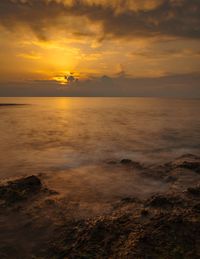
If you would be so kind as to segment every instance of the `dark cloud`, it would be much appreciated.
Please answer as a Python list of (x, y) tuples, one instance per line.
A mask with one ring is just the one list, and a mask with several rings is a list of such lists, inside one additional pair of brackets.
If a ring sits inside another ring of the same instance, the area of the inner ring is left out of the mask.
[(91, 96), (95, 97), (99, 96), (128, 97), (133, 96), (156, 97), (169, 97), (200, 98), (200, 74), (189, 74), (185, 75), (173, 75), (157, 78), (131, 78), (119, 76), (120, 77), (113, 78), (106, 76), (101, 76), (103, 77), (89, 79), (85, 81), (78, 81), (72, 85), (61, 86), (54, 81), (43, 80), (20, 82), (8, 83), (0, 85), (0, 96), (73, 96), (84, 97)]
[(66, 77), (65, 75), (65, 78), (68, 84), (71, 84), (78, 81), (78, 80), (75, 76), (71, 75), (67, 75)]
[[(103, 35), (99, 38), (108, 37), (148, 37), (164, 35), (179, 37), (194, 38), (200, 38), (200, 0), (156, 0), (160, 3), (153, 8), (147, 9), (135, 9), (124, 8), (120, 13), (119, 8), (119, 4), (126, 6), (130, 1), (109, 1), (117, 4), (109, 5), (98, 4), (100, 1), (92, 1), (76, 0), (72, 1), (71, 5), (65, 5), (62, 1), (32, 0), (23, 1), (15, 0), (0, 0), (0, 24), (10, 30), (15, 30), (17, 25), (23, 25), (32, 29), (40, 38), (45, 39), (48, 35), (48, 31), (49, 27), (60, 28), (58, 27), (66, 28), (66, 31), (70, 32), (76, 35), (82, 35), (82, 30), (83, 26), (76, 23), (72, 20), (70, 25), (70, 19), (64, 19), (68, 17), (74, 17), (76, 21), (78, 17), (86, 18), (93, 23), (98, 23), (102, 25), (102, 31)], [(90, 35), (87, 31), (83, 34)], [(147, 4), (149, 0), (145, 0)]]

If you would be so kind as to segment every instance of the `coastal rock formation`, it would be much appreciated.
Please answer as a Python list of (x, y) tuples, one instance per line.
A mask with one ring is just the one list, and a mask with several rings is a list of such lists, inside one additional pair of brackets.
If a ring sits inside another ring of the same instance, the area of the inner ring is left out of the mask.
[(125, 165), (134, 167), (136, 169), (143, 169), (143, 165), (141, 163), (134, 161), (133, 161), (129, 159), (122, 159), (120, 162), (121, 165)]
[(147, 206), (155, 207), (160, 208), (168, 207), (172, 206), (176, 206), (178, 204), (182, 202), (180, 198), (178, 197), (169, 196), (165, 195), (161, 195), (157, 194), (159, 195), (155, 195), (151, 197), (151, 198), (147, 200), (146, 205)]
[(191, 170), (197, 173), (200, 173), (200, 157), (195, 155), (189, 154), (185, 154), (187, 155), (184, 155), (165, 165), (168, 166), (170, 170), (178, 168), (181, 168)]
[[(0, 187), (0, 201), (4, 202), (0, 214), (0, 222), (4, 221), (4, 225), (0, 226), (0, 258), (68, 258), (72, 259), (81, 258), (100, 259), (109, 258), (130, 259), (134, 258), (139, 259), (155, 259), (200, 258), (200, 188), (198, 184), (199, 177), (198, 168), (200, 160), (198, 156), (186, 155), (164, 165), (147, 166), (143, 167), (140, 174), (143, 179), (150, 178), (154, 179), (158, 177), (168, 189), (164, 192), (160, 193), (156, 192), (148, 198), (128, 197), (121, 198), (117, 203), (113, 204), (111, 212), (100, 215), (84, 218), (67, 217), (68, 209), (60, 206), (59, 199), (54, 199), (50, 196), (52, 192), (44, 192), (45, 188), (40, 179), (36, 176), (32, 176), (13, 181)], [(134, 167), (130, 166), (125, 168), (125, 170), (134, 170)], [(20, 207), (16, 210), (15, 204), (20, 204)], [(129, 160), (123, 164), (133, 164)], [(13, 219), (18, 220), (17, 224), (13, 223)], [(112, 166), (121, 166), (113, 164)], [(166, 181), (167, 178), (171, 180)]]
[[(193, 208), (193, 202), (185, 197), (180, 198), (182, 202), (166, 209), (162, 204), (148, 208), (144, 214), (144, 209), (138, 205), (131, 213), (118, 213), (116, 212), (111, 215), (85, 221), (72, 222), (61, 227), (55, 239), (49, 243), (49, 247), (46, 252), (50, 258), (56, 255), (60, 258), (91, 258), (150, 258), (159, 258), (169, 259), (184, 258), (199, 258), (200, 254), (199, 244), (200, 246), (200, 223), (199, 212)], [(159, 199), (155, 195), (154, 199)], [(166, 201), (170, 198), (165, 197)]]
[(196, 186), (198, 187), (191, 187), (187, 189), (188, 193), (189, 193), (195, 196), (199, 196), (200, 198), (200, 186)]
[(35, 176), (30, 176), (14, 181), (7, 182), (9, 183), (0, 187), (0, 199), (3, 200), (8, 204), (17, 202), (28, 199), (31, 196), (37, 193), (41, 190), (42, 186), (41, 182), (39, 178)]

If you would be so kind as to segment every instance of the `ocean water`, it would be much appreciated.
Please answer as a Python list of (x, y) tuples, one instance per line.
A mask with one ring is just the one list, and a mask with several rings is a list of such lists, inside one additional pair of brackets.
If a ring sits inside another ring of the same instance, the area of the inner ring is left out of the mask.
[(99, 165), (114, 160), (118, 161), (124, 158), (129, 158), (138, 161), (149, 163), (161, 163), (186, 153), (200, 154), (200, 100), (145, 98), (0, 98), (0, 103), (11, 103), (28, 104), (21, 106), (0, 106), (0, 179), (26, 174), (43, 173), (55, 173), (56, 171), (68, 169)]

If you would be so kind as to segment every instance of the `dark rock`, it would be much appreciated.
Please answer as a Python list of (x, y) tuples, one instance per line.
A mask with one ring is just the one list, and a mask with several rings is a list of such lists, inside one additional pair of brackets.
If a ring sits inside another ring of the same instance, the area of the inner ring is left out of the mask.
[(141, 212), (141, 215), (144, 216), (148, 216), (149, 215), (149, 211), (145, 209), (144, 208)]
[(190, 154), (185, 154), (179, 157), (178, 159), (192, 159), (199, 160), (200, 158), (199, 156), (192, 154), (188, 153)]
[(171, 163), (172, 168), (182, 168), (191, 170), (197, 173), (200, 173), (200, 157), (190, 154), (186, 154), (188, 155), (184, 155), (175, 160), (175, 161)]
[(129, 159), (123, 159), (119, 162), (124, 165), (129, 165), (133, 163), (133, 161)]
[(193, 208), (195, 211), (200, 212), (200, 203), (198, 203), (194, 205)]
[(40, 179), (37, 177), (33, 175), (31, 176), (30, 176), (14, 181), (10, 181), (9, 183), (9, 187), (15, 188), (23, 190), (24, 189), (28, 189), (32, 190), (32, 191), (36, 189), (41, 188), (42, 185)]
[(48, 192), (50, 196), (51, 194), (52, 196), (55, 195), (59, 195), (59, 192), (55, 191), (56, 190), (51, 190), (47, 189)]
[[(151, 215), (151, 219), (146, 221), (136, 222), (133, 217), (129, 216), (111, 217), (104, 217), (85, 222), (84, 221), (80, 227), (80, 224), (67, 226), (63, 234), (61, 235), (62, 230), (57, 232), (59, 236), (55, 238), (49, 247), (49, 251), (45, 252), (50, 256), (44, 258), (97, 258), (101, 259), (106, 258), (125, 258), (129, 259), (136, 258), (150, 258), (157, 259), (161, 258), (165, 259), (172, 258), (199, 258), (199, 248), (200, 234), (199, 230), (200, 224), (196, 214), (184, 211), (180, 214), (174, 213), (171, 211), (165, 213), (162, 215)], [(144, 216), (149, 215), (145, 209)]]
[(164, 207), (177, 205), (180, 201), (175, 197), (171, 197), (159, 195), (155, 195), (153, 196), (148, 200), (147, 201), (146, 205), (149, 206), (154, 207), (158, 207), (162, 208)]
[[(163, 216), (155, 218), (148, 224), (146, 225), (144, 229), (139, 235), (137, 240), (134, 245), (130, 248), (132, 251), (132, 257), (128, 258), (154, 258), (156, 259), (161, 258), (165, 259), (172, 258), (199, 258), (199, 251), (198, 246), (200, 239), (200, 234), (199, 229), (200, 225), (199, 221), (194, 221), (191, 219), (187, 219), (184, 214), (180, 215), (172, 215), (170, 213)], [(148, 257), (145, 256), (148, 255)]]
[(7, 183), (9, 184), (2, 186), (0, 186), (0, 199), (2, 199), (6, 201), (7, 203), (11, 203), (19, 201), (26, 199), (31, 195), (35, 194), (43, 187), (39, 178), (35, 176), (30, 176), (25, 178), (23, 178), (15, 181), (11, 181)]
[(191, 187), (187, 189), (187, 192), (195, 196), (200, 196), (200, 186), (196, 186), (198, 187)]
[(125, 165), (131, 166), (137, 169), (143, 169), (143, 166), (138, 162), (133, 161), (129, 159), (122, 159), (120, 162), (120, 164)]
[(183, 163), (179, 165), (179, 167), (192, 170), (196, 172), (196, 173), (200, 173), (200, 163), (199, 161), (195, 161), (187, 162), (189, 161), (184, 161)]
[(169, 176), (165, 178), (165, 181), (169, 183), (174, 182), (177, 180), (177, 177), (173, 176)]
[(46, 205), (50, 206), (54, 206), (56, 204), (55, 200), (50, 199), (46, 199), (45, 202)]

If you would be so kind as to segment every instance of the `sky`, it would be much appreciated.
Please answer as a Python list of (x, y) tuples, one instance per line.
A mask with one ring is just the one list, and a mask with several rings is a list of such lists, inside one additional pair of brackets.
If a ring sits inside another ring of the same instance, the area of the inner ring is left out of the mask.
[(189, 97), (193, 98), (200, 97), (200, 0), (195, 0), (0, 0), (0, 96), (146, 96)]

